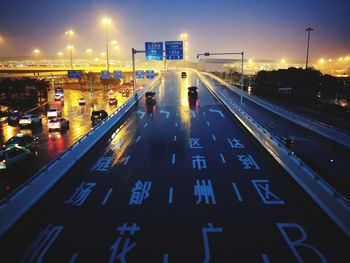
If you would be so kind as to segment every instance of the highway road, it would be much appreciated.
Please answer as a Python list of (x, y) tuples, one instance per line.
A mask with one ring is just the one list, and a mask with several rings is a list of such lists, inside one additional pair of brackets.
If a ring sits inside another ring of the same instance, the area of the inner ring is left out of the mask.
[[(62, 113), (62, 117), (69, 120), (70, 128), (66, 131), (55, 131), (49, 132), (47, 126), (47, 121), (46, 112), (38, 112), (42, 117), (42, 127), (36, 127), (32, 129), (21, 129), (17, 126), (12, 126), (6, 123), (1, 124), (0, 129), (0, 141), (1, 145), (7, 142), (7, 140), (19, 133), (28, 134), (39, 138), (39, 147), (33, 162), (22, 166), (24, 168), (14, 174), (4, 174), (0, 179), (0, 198), (7, 194), (31, 176), (37, 171), (68, 148), (84, 135), (91, 130), (92, 126), (90, 118), (91, 116), (92, 108), (106, 110), (109, 115), (114, 111), (128, 99), (117, 92), (114, 93), (118, 101), (118, 105), (108, 105), (108, 91), (98, 91), (92, 96), (87, 92), (76, 90), (65, 89), (65, 98), (63, 102), (58, 101), (54, 101), (54, 94), (52, 89), (49, 93), (49, 108), (59, 108)], [(78, 100), (83, 97), (86, 99), (86, 105), (79, 105)]]
[[(142, 99), (135, 110), (130, 113), (114, 138), (108, 138), (95, 147), (90, 155), (58, 186), (0, 241), (0, 262), (91, 262), (294, 262), (349, 262), (349, 241), (291, 178), (209, 92), (198, 79), (196, 75), (189, 74), (187, 79), (180, 79), (180, 72), (167, 71), (160, 85), (155, 88), (157, 95), (157, 105), (147, 107)], [(199, 101), (189, 107), (186, 88), (190, 85), (197, 85), (199, 89)]]
[[(336, 189), (347, 198), (350, 198), (350, 178), (347, 174), (350, 151), (347, 147), (322, 136), (276, 114), (266, 109), (247, 99), (243, 99), (244, 103), (244, 110), (260, 124), (279, 136), (283, 138), (293, 137), (295, 141), (294, 152)], [(240, 105), (240, 97), (237, 93), (230, 90), (214, 79), (210, 78), (210, 81), (225, 94), (232, 98), (237, 105)]]

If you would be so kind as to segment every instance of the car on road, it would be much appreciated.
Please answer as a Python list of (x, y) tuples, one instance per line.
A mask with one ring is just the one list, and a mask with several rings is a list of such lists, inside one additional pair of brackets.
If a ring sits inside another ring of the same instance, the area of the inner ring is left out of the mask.
[(48, 119), (61, 117), (61, 113), (60, 109), (54, 108), (50, 108), (47, 113), (47, 115)]
[(104, 119), (108, 117), (108, 115), (106, 111), (104, 110), (95, 110), (97, 111), (93, 110), (91, 116), (91, 120), (93, 124), (94, 125), (100, 122)]
[(54, 100), (57, 101), (62, 101), (64, 98), (62, 94), (55, 94), (54, 96)]
[(187, 72), (182, 72), (181, 74), (181, 78), (187, 78)]
[(50, 133), (53, 130), (61, 130), (61, 131), (69, 129), (69, 121), (63, 118), (59, 117), (60, 118), (51, 118), (48, 122), (48, 129)]
[(108, 100), (109, 105), (117, 105), (118, 104), (117, 100), (114, 96), (110, 96), (109, 101)]
[(147, 92), (145, 94), (145, 100), (147, 105), (154, 105), (156, 102), (156, 93), (151, 91)]
[(197, 99), (198, 95), (198, 87), (194, 86), (190, 86), (189, 88), (188, 86), (188, 94), (189, 98), (196, 99)]
[(8, 114), (8, 123), (11, 124), (15, 123), (17, 124), (19, 120), (22, 115), (19, 111), (15, 110), (16, 111), (10, 111)]
[(128, 88), (124, 88), (126, 89), (123, 89), (122, 93), (122, 97), (129, 97), (130, 95), (130, 90)]
[(78, 102), (80, 106), (81, 105), (85, 105), (86, 103), (86, 102), (85, 98), (79, 98)]
[(38, 137), (36, 137), (26, 134), (22, 134), (20, 133), (15, 136), (9, 139), (4, 146), (4, 147), (6, 150), (11, 149), (17, 147), (17, 148), (28, 149), (32, 151), (33, 151), (37, 150), (38, 146)]
[(31, 159), (33, 156), (30, 150), (28, 149), (24, 149), (16, 147), (2, 151), (0, 151), (0, 171), (5, 171), (18, 169), (20, 166), (26, 164), (27, 166), (27, 161)]
[(19, 124), (20, 128), (32, 127), (36, 126), (40, 126), (42, 125), (42, 121), (41, 117), (38, 116), (33, 114), (24, 114), (19, 120)]

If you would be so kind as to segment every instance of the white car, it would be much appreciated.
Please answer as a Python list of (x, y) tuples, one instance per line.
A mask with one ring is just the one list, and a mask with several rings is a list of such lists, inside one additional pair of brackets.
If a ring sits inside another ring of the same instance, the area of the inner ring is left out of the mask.
[(57, 101), (62, 101), (64, 98), (63, 94), (59, 93), (57, 93), (56, 95), (55, 93), (54, 100)]
[(14, 147), (14, 148), (9, 149), (4, 151), (0, 151), (0, 170), (6, 170), (14, 168), (19, 168), (20, 164), (24, 162), (25, 162), (32, 157), (32, 154), (30, 150), (21, 148)]
[(50, 108), (52, 109), (49, 109), (47, 113), (47, 117), (50, 119), (51, 118), (56, 118), (61, 117), (61, 111), (59, 109), (55, 108)]
[(79, 98), (78, 103), (79, 101), (79, 105), (85, 105), (86, 103), (86, 102), (85, 98)]
[(36, 115), (30, 114), (24, 114), (19, 120), (19, 124), (20, 128), (30, 127), (37, 126), (41, 126), (42, 122), (42, 118)]
[(53, 118), (48, 121), (48, 128), (49, 132), (53, 130), (67, 130), (69, 127), (69, 121), (63, 118)]

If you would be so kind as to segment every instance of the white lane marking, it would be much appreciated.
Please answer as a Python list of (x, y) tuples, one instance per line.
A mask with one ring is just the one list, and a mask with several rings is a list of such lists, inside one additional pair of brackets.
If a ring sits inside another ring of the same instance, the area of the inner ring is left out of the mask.
[(175, 121), (175, 127), (179, 126), (178, 125), (177, 121), (176, 123)]
[(176, 142), (177, 138), (176, 134), (175, 136), (174, 134), (174, 142)]
[(196, 114), (194, 110), (185, 110), (183, 111), (187, 113), (190, 112), (192, 117), (195, 118), (196, 116)]
[(202, 116), (206, 116), (206, 113), (205, 112), (201, 113), (204, 115)]
[(128, 162), (131, 157), (130, 155), (128, 156), (127, 156), (123, 164), (123, 165), (127, 165)]
[(176, 113), (176, 116), (178, 116), (178, 113)]
[(148, 122), (146, 122), (144, 126), (146, 128), (148, 126)]
[(207, 126), (211, 126), (210, 125), (209, 121), (205, 122), (207, 123)]
[(151, 118), (152, 117), (152, 113), (150, 113), (149, 117)]
[(110, 188), (107, 193), (102, 203), (102, 206), (104, 206), (107, 202), (111, 193), (113, 189), (114, 188)]
[(236, 194), (238, 201), (241, 202), (243, 201), (237, 186), (236, 183), (232, 183), (233, 188)]
[(166, 116), (166, 118), (169, 118), (170, 114), (170, 112), (168, 111), (160, 110), (159, 113), (167, 115)]
[(222, 153), (220, 153), (220, 156), (223, 163), (226, 163), (226, 161)]
[(216, 138), (214, 134), (212, 134), (212, 137), (215, 142), (216, 140)]
[(209, 109), (210, 112), (219, 113), (219, 114), (223, 119), (224, 117), (224, 116), (222, 112), (222, 111), (219, 110)]
[(176, 157), (174, 152), (172, 155), (172, 164), (175, 164), (175, 159)]
[(270, 262), (268, 256), (266, 254), (262, 254), (263, 262), (264, 263), (269, 263)]
[(170, 187), (169, 192), (168, 203), (171, 204), (173, 203), (173, 187)]
[(75, 262), (78, 255), (78, 253), (74, 253), (71, 258), (69, 262), (70, 263), (74, 263)]
[(137, 113), (140, 114), (140, 117), (142, 120), (145, 114), (145, 112), (139, 110)]
[(142, 136), (138, 136), (136, 140), (136, 144), (137, 143), (140, 141), (141, 137)]

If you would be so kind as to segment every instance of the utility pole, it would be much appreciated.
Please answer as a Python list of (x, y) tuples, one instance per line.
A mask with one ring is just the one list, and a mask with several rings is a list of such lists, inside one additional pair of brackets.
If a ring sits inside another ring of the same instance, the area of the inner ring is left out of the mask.
[(309, 54), (309, 50), (310, 38), (310, 34), (313, 30), (314, 32), (314, 29), (310, 27), (305, 30), (305, 31), (309, 32), (308, 33), (307, 50), (306, 59), (306, 64), (305, 69), (309, 68), (308, 67)]

